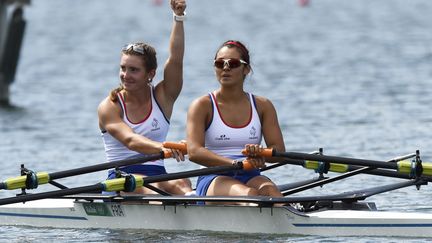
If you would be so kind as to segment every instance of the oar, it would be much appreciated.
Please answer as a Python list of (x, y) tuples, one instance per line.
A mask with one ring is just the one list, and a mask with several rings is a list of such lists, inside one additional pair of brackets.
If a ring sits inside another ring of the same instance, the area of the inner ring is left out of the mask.
[[(424, 176), (432, 176), (432, 163), (419, 163), (407, 161), (401, 161), (394, 163), (390, 163), (382, 161), (359, 159), (354, 158), (311, 154), (295, 152), (278, 152), (273, 149), (264, 149), (262, 152), (257, 154), (258, 156), (269, 157), (282, 157), (297, 160), (304, 161), (304, 166), (308, 168), (312, 167), (316, 169), (320, 166), (320, 163), (325, 162), (329, 163), (329, 171), (341, 172), (345, 172), (347, 169), (347, 165), (354, 165), (366, 167), (390, 169), (395, 170), (401, 173), (409, 174), (413, 177)], [(246, 151), (241, 151), (246, 155)]]
[[(361, 173), (382, 176), (405, 179), (412, 179), (412, 171), (419, 168), (412, 168), (414, 164), (408, 161), (400, 161), (414, 156), (411, 154), (395, 158), (387, 162), (340, 157), (319, 155), (318, 151), (308, 154), (291, 152), (279, 153), (272, 149), (264, 149), (264, 151), (259, 154), (259, 156), (270, 157), (290, 157), (285, 154), (294, 154), (298, 156), (293, 158), (288, 158), (280, 162), (261, 169), (263, 171), (278, 167), (287, 164), (299, 165), (308, 169), (312, 169), (316, 170), (320, 168), (322, 162), (317, 162), (319, 161), (328, 162), (328, 171), (342, 173), (346, 173), (336, 178), (337, 180), (349, 177)], [(422, 176), (429, 176), (423, 179), (427, 181), (432, 181), (431, 174), (432, 176), (432, 163), (422, 163)], [(165, 142), (163, 147), (177, 149), (187, 152), (187, 145), (184, 143), (179, 143)], [(400, 173), (387, 170), (383, 170), (379, 169), (375, 166), (369, 166), (368, 162), (377, 162), (385, 167), (396, 168)], [(309, 155), (314, 157), (314, 159), (307, 160), (301, 157), (303, 155)], [(397, 162), (389, 166), (385, 165), (390, 162)], [(246, 156), (248, 156), (245, 150), (241, 152)], [(355, 161), (353, 162), (342, 163), (347, 160)], [(329, 181), (330, 182), (336, 179), (330, 178)], [(333, 163), (333, 162), (343, 161), (341, 163)], [(364, 165), (361, 167), (354, 165)], [(254, 169), (252, 168), (248, 168), (245, 170)], [(326, 157), (323, 160), (322, 157)], [(326, 183), (325, 181), (321, 183)]]
[[(304, 163), (304, 161), (296, 160), (295, 162), (291, 163), (289, 162), (291, 161), (285, 160), (287, 161), (282, 161), (277, 163), (273, 163), (273, 164), (260, 169), (261, 172), (282, 166), (287, 164), (294, 164), (303, 165)], [(323, 151), (321, 149), (318, 151), (311, 152), (311, 154), (319, 154)], [(246, 154), (246, 151), (242, 151), (243, 154)], [(293, 159), (292, 161), (294, 161)]]
[[(380, 176), (403, 179), (412, 179), (412, 176), (409, 175), (409, 173), (401, 173), (393, 170), (381, 169), (372, 168), (370, 170), (366, 170), (361, 172), (362, 174), (366, 174)], [(278, 166), (285, 165), (294, 165), (301, 166), (307, 169), (315, 170), (319, 167), (318, 164), (320, 162), (313, 161), (309, 161), (294, 159), (285, 159), (282, 161), (277, 163)], [(341, 164), (337, 164), (331, 163), (328, 171), (339, 173), (344, 173), (356, 170), (362, 168), (369, 168), (371, 167), (365, 167), (350, 165)], [(422, 178), (423, 179), (430, 182), (432, 181), (432, 177), (423, 175)], [(270, 166), (263, 168), (265, 169), (272, 166)]]
[[(135, 164), (142, 163), (159, 159), (168, 158), (172, 157), (172, 153), (168, 151), (161, 151), (160, 153), (150, 154), (145, 157), (141, 158), (129, 159), (109, 162), (73, 169), (50, 173), (46, 172), (31, 172), (26, 175), (24, 175), (8, 179), (3, 182), (0, 182), (0, 190), (4, 189), (8, 190), (21, 189), (19, 188), (33, 189), (37, 188), (41, 184), (51, 183), (53, 180), (63, 178), (100, 171), (112, 168)], [(164, 142), (163, 144), (171, 147), (168, 148), (178, 148), (185, 154), (187, 153), (186, 146), (180, 143), (168, 142)]]
[[(347, 178), (361, 173), (365, 173), (375, 169), (372, 167), (361, 167), (356, 169), (355, 169), (337, 176), (329, 178), (327, 178), (317, 181), (302, 185), (298, 187), (285, 190), (284, 189), (283, 195), (285, 196), (310, 189), (318, 186), (322, 186), (326, 184)], [(414, 153), (394, 158), (386, 162), (389, 163), (393, 163), (410, 158), (411, 158), (417, 155)]]
[(70, 188), (47, 192), (19, 195), (19, 196), (0, 199), (0, 205), (4, 205), (9, 204), (43, 199), (60, 197), (83, 193), (95, 193), (103, 191), (134, 191), (135, 189), (151, 183), (178, 179), (211, 174), (220, 173), (251, 168), (253, 167), (248, 162), (245, 161), (239, 162), (229, 166), (224, 166), (212, 167), (188, 171), (161, 175), (144, 177), (135, 175), (130, 175), (126, 177), (107, 180), (96, 184), (82, 187)]
[[(404, 160), (418, 155), (418, 151), (414, 154), (410, 154), (392, 159), (386, 162), (380, 161), (351, 158), (321, 155), (317, 152), (308, 153), (286, 152), (280, 153), (273, 149), (265, 149), (258, 155), (265, 157), (283, 157), (288, 158), (283, 161), (261, 169), (263, 171), (281, 166), (282, 165), (287, 164), (300, 165), (308, 169), (312, 169), (316, 170), (320, 168), (322, 162), (328, 162), (328, 171), (343, 173), (346, 173), (334, 178), (328, 178), (329, 182), (349, 177), (361, 173), (382, 176), (405, 179), (411, 179), (416, 176), (422, 176), (427, 181), (432, 181), (432, 163), (421, 163), (418, 168), (416, 163)], [(165, 142), (163, 147), (177, 149), (187, 153), (187, 145), (184, 143)], [(396, 170), (397, 172), (387, 170), (377, 169), (378, 168), (383, 168)], [(248, 156), (245, 150), (241, 152), (247, 156)], [(321, 183), (329, 183), (324, 180), (321, 180)], [(245, 163), (245, 165), (250, 165), (249, 163)], [(247, 170), (254, 168), (245, 168)]]

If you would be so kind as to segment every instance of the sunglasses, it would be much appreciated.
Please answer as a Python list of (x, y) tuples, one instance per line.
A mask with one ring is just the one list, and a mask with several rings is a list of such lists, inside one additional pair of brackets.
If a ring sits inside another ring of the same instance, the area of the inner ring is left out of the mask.
[(245, 64), (245, 65), (249, 64), (245, 61), (240, 59), (231, 58), (233, 59), (218, 59), (214, 60), (214, 66), (219, 69), (222, 69), (226, 66), (224, 65), (228, 65), (228, 68), (236, 68), (241, 66), (241, 64)]
[(143, 46), (142, 46), (138, 44), (127, 44), (129, 45), (125, 45), (122, 49), (122, 51), (133, 51), (140, 54), (145, 55), (144, 49)]

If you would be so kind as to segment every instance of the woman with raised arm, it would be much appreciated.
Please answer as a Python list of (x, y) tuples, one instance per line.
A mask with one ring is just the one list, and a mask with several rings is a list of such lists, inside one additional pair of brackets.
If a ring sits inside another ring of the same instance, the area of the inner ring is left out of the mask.
[[(189, 108), (187, 122), (187, 130), (188, 152), (190, 160), (207, 167), (216, 166), (230, 165), (241, 159), (245, 158), (241, 152), (244, 148), (250, 156), (248, 161), (255, 168), (252, 170), (202, 176), (198, 178), (196, 192), (199, 196), (267, 196), (282, 197), (281, 193), (273, 182), (267, 177), (260, 175), (259, 168), (265, 167), (265, 159), (255, 155), (262, 150), (261, 141), (264, 136), (266, 147), (285, 152), (284, 142), (274, 106), (268, 99), (245, 92), (244, 87), (245, 78), (251, 71), (249, 51), (240, 41), (230, 40), (223, 43), (217, 52), (214, 59), (214, 69), (220, 88), (194, 101)], [(268, 160), (267, 162), (276, 162), (277, 160)]]
[[(120, 86), (112, 91), (100, 104), (98, 108), (99, 125), (102, 132), (102, 136), (108, 161), (115, 161), (143, 157), (147, 154), (154, 154), (166, 150), (162, 145), (166, 138), (169, 127), (169, 121), (173, 110), (173, 106), (182, 89), (183, 77), (184, 33), (183, 21), (185, 18), (186, 0), (171, 0), (171, 7), (173, 11), (173, 25), (169, 45), (169, 56), (164, 67), (163, 80), (154, 85), (152, 81), (156, 73), (157, 62), (155, 49), (146, 43), (135, 43), (127, 45), (122, 49), (119, 74), (120, 80)], [(167, 173), (164, 166), (164, 161), (160, 159), (142, 164), (121, 167), (120, 170), (125, 173), (149, 176), (158, 175)], [(192, 191), (190, 181), (185, 179), (153, 183), (152, 185), (169, 193), (181, 195)], [(171, 150), (177, 161), (184, 160), (184, 156), (177, 150)], [(146, 188), (138, 188), (135, 193), (149, 194), (155, 192)], [(108, 178), (115, 178), (116, 174), (114, 170), (110, 170)]]

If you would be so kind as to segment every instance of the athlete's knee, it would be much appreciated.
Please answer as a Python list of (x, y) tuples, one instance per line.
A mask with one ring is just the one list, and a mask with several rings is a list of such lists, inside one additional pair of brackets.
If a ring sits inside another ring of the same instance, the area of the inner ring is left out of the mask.
[(263, 185), (259, 190), (259, 195), (266, 196), (282, 196), (282, 195), (279, 189), (274, 185)]
[(165, 186), (165, 187), (168, 192), (181, 195), (186, 193), (192, 191), (190, 179), (179, 179), (174, 181), (168, 182)]
[(190, 189), (191, 187), (191, 181), (188, 179), (180, 179), (175, 182), (177, 187), (179, 187), (183, 189)]
[(260, 195), (258, 190), (254, 188), (249, 187), (247, 190), (246, 196), (256, 196)]

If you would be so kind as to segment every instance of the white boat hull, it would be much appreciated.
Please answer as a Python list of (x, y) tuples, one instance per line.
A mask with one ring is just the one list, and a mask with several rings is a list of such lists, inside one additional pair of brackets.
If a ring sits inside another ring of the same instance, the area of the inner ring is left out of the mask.
[(273, 207), (206, 205), (171, 205), (147, 204), (136, 202), (121, 203), (109, 202), (76, 202), (72, 199), (45, 199), (36, 201), (0, 206), (0, 225), (10, 225), (63, 228), (94, 228), (127, 229), (183, 230), (199, 230), (224, 232), (282, 234), (316, 235), (329, 236), (401, 236), (414, 237), (432, 237), (432, 214), (414, 213), (399, 213), (380, 211), (334, 210), (319, 211), (305, 214), (288, 207)]

